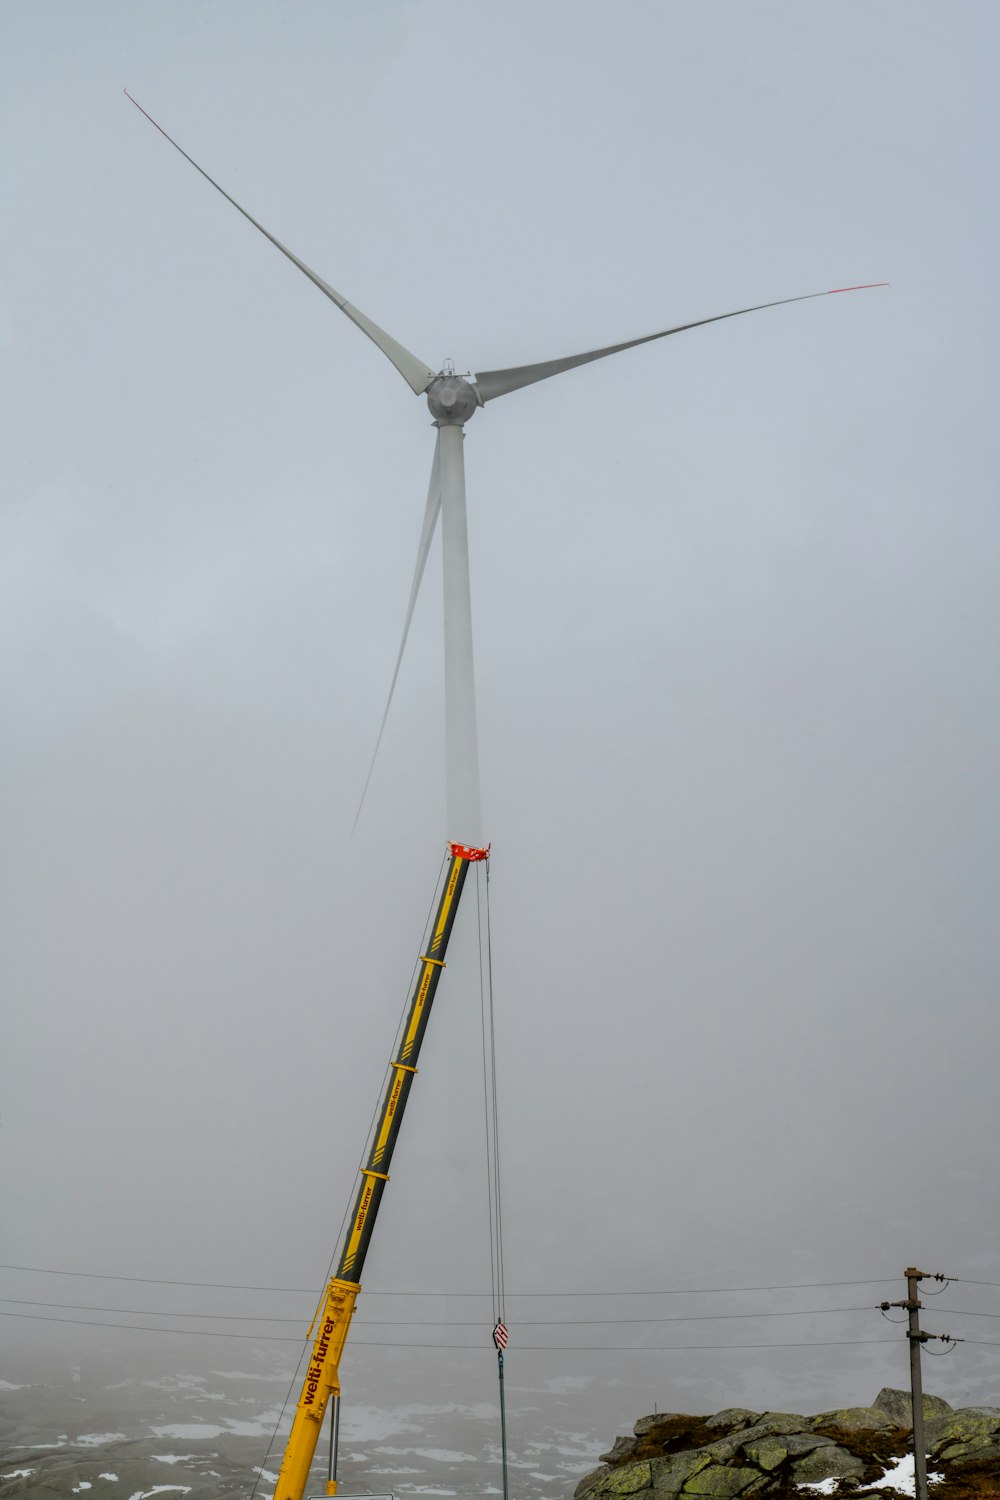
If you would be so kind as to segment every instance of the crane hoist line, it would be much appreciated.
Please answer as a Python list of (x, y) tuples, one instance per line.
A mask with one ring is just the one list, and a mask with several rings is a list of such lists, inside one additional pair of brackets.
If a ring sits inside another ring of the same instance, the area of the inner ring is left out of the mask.
[[(448, 847), (449, 857), (425, 952), (420, 955), (414, 985), (407, 1007), (397, 1054), (393, 1060), (352, 1211), (346, 1225), (337, 1268), (326, 1289), (324, 1304), (315, 1324), (316, 1335), (274, 1494), (274, 1500), (302, 1500), (328, 1405), (340, 1396), (339, 1367), (360, 1287), (360, 1279), (385, 1186), (389, 1179), (389, 1168), (450, 939), (470, 864), (488, 859), (489, 850), (451, 842)], [(326, 1485), (327, 1494), (336, 1494), (338, 1484), (332, 1474)]]

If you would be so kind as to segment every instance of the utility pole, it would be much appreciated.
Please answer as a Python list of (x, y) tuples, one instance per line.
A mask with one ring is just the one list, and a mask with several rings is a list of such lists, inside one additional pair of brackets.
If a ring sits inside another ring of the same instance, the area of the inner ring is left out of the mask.
[(915, 1490), (915, 1500), (928, 1500), (923, 1404), (921, 1357), (921, 1345), (929, 1336), (919, 1328), (919, 1311), (922, 1305), (918, 1297), (918, 1284), (925, 1274), (912, 1267), (906, 1269), (907, 1291), (906, 1307), (908, 1314), (908, 1331), (912, 1413), (913, 1425), (912, 1439), (914, 1456)]
[(928, 1278), (945, 1283), (949, 1280), (943, 1273), (925, 1273), (911, 1266), (904, 1272), (907, 1283), (907, 1298), (903, 1301), (881, 1303), (880, 1308), (883, 1314), (891, 1308), (902, 1308), (907, 1312), (912, 1416), (912, 1443), (914, 1458), (915, 1500), (928, 1500), (928, 1495), (921, 1364), (921, 1345), (935, 1338), (953, 1347), (960, 1341), (947, 1334), (930, 1334), (920, 1329), (919, 1312), (923, 1305), (918, 1296), (918, 1282)]

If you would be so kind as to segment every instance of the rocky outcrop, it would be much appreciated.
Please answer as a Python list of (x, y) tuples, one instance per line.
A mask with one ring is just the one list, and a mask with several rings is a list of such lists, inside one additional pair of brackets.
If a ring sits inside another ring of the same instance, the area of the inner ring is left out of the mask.
[(956, 1410), (950, 1410), (925, 1423), (925, 1438), (930, 1452), (944, 1462), (965, 1460), (969, 1461), (996, 1460), (1000, 1474), (1000, 1410), (989, 1407), (973, 1407)]
[[(912, 1419), (911, 1395), (909, 1391), (890, 1388), (884, 1388), (875, 1399), (873, 1406), (902, 1427), (910, 1430)], [(949, 1413), (952, 1409), (948, 1403), (939, 1397), (925, 1394), (923, 1398), (923, 1413), (925, 1422)]]
[[(639, 1418), (630, 1436), (620, 1436), (576, 1488), (576, 1500), (600, 1500), (604, 1496), (633, 1497), (637, 1500), (682, 1500), (686, 1497), (716, 1497), (720, 1500), (741, 1500), (745, 1496), (865, 1495), (876, 1485), (879, 1495), (912, 1494), (912, 1481), (905, 1483), (905, 1461), (912, 1452), (910, 1393), (884, 1388), (870, 1406), (833, 1409), (811, 1416), (731, 1407), (706, 1417), (663, 1412)], [(938, 1477), (933, 1500), (963, 1500), (979, 1494), (996, 1493), (987, 1486), (1000, 1476), (1000, 1407), (974, 1407), (954, 1410), (940, 1397), (924, 1397), (925, 1434), (930, 1466)], [(979, 1484), (979, 1477), (988, 1477), (986, 1489)]]

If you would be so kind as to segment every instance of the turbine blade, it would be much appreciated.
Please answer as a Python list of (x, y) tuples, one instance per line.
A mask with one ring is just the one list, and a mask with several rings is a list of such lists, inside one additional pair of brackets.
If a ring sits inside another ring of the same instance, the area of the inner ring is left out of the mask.
[(401, 639), (384, 709), (368, 771), (352, 826), (352, 833), (356, 830), (361, 814), (383, 736), (426, 563), (441, 506), (442, 495), (439, 428), (436, 443), (426, 504), (409, 598), (404, 620)]
[(492, 399), (558, 374), (616, 353), (687, 330), (760, 310), (827, 295), (888, 285), (888, 283), (877, 283), (864, 286), (841, 288), (779, 300), (714, 316), (671, 328), (628, 341), (560, 359), (518, 367), (483, 372), (476, 375), (479, 397), (483, 404)]
[(348, 301), (302, 261), (254, 218), (191, 157), (167, 133), (125, 89), (126, 96), (169, 142), (206, 180), (344, 313), (386, 356), (397, 369), (416, 394), (421, 394), (437, 376), (427, 364), (409, 351)]

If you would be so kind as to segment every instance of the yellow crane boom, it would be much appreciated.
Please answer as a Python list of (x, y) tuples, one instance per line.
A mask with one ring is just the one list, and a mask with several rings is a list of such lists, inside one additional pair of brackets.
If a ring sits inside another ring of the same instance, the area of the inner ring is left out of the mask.
[[(315, 1325), (316, 1335), (275, 1490), (274, 1500), (302, 1500), (329, 1401), (340, 1396), (339, 1367), (359, 1291), (361, 1273), (388, 1175), (388, 1171), (440, 976), (469, 865), (488, 857), (488, 850), (450, 843), (448, 863), (426, 951), (421, 955), (397, 1054), (391, 1063), (390, 1074), (351, 1216), (347, 1224), (337, 1270), (327, 1286), (323, 1308)], [(337, 1494), (337, 1479), (331, 1478), (325, 1487), (329, 1495)]]

